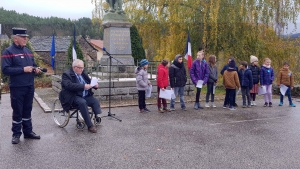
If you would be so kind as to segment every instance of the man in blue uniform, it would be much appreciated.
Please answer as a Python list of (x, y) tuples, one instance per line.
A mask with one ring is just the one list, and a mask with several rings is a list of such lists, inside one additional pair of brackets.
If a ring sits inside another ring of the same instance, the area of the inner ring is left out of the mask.
[(20, 136), (24, 133), (24, 138), (33, 139), (40, 139), (40, 136), (35, 134), (32, 130), (32, 126), (31, 115), (33, 100), (34, 92), (34, 74), (40, 73), (40, 69), (36, 68), (37, 66), (34, 60), (33, 53), (26, 47), (27, 39), (26, 29), (22, 28), (12, 28), (13, 32), (13, 44), (9, 47), (4, 50), (1, 57), (2, 61), (2, 72), (10, 77), (10, 86), (11, 106), (13, 110), (12, 119), (12, 133), (13, 131), (12, 140), (12, 144), (18, 144), (20, 141)]

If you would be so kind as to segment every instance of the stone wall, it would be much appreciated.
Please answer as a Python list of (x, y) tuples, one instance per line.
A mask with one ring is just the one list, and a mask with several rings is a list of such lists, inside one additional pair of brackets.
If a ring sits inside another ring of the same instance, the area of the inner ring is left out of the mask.
[[(111, 82), (111, 99), (114, 100), (135, 99), (139, 98), (138, 97), (138, 91), (136, 88), (136, 82), (134, 81), (115, 81)], [(98, 83), (99, 87), (97, 90), (93, 90), (94, 92), (94, 96), (96, 97), (100, 99), (98, 100), (108, 100), (109, 98), (109, 82), (107, 81), (101, 81), (99, 82)], [(52, 75), (52, 89), (58, 92), (61, 90), (61, 76), (56, 75)], [(185, 95), (193, 95), (194, 88), (195, 88), (191, 81), (189, 79), (185, 87)], [(156, 80), (151, 80), (152, 85), (152, 87), (153, 85), (151, 98), (156, 98), (157, 96), (157, 89)]]

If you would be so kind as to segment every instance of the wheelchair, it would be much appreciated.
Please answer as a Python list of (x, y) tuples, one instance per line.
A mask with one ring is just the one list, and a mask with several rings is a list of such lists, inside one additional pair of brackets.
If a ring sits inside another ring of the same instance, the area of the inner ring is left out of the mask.
[[(70, 118), (76, 118), (76, 125), (77, 129), (84, 129), (86, 125), (82, 116), (80, 112), (79, 108), (75, 107), (71, 107), (70, 111), (65, 111), (63, 108), (59, 99), (56, 99), (52, 107), (52, 114), (54, 121), (58, 126), (62, 128), (66, 126), (69, 122)], [(94, 124), (98, 126), (101, 122), (101, 118), (99, 116), (98, 122), (95, 117), (93, 119), (94, 114), (93, 112), (89, 112), (91, 120), (95, 123)], [(73, 113), (70, 113), (71, 112)]]

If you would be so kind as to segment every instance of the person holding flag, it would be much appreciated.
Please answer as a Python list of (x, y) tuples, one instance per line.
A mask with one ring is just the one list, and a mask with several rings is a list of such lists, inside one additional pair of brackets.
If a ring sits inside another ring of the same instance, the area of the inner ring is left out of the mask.
[(199, 102), (200, 96), (201, 88), (197, 86), (198, 81), (202, 80), (204, 85), (207, 83), (209, 76), (210, 73), (208, 64), (207, 63), (204, 59), (205, 53), (204, 54), (204, 50), (201, 49), (201, 50), (197, 52), (197, 58), (192, 64), (190, 71), (190, 77), (193, 83), (196, 87), (197, 89), (196, 98), (195, 102), (194, 109), (198, 110), (199, 109), (203, 109)]

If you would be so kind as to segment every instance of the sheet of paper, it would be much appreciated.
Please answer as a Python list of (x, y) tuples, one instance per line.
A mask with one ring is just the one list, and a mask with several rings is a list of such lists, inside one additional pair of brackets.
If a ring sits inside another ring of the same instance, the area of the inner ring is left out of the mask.
[(96, 85), (98, 83), (98, 79), (96, 77), (92, 77), (91, 82), (91, 84), (90, 84), (92, 87)]
[(215, 84), (213, 87), (213, 94), (215, 94), (216, 86)]
[(198, 80), (196, 87), (198, 88), (202, 88), (203, 84), (203, 80)]
[(159, 99), (160, 98), (171, 100), (172, 96), (173, 93), (174, 95), (174, 91), (172, 90), (165, 90), (167, 89), (164, 90), (160, 89)]
[(176, 99), (176, 94), (175, 96), (174, 90), (172, 90), (173, 94), (171, 96), (172, 99)]
[(149, 98), (151, 97), (152, 89), (152, 85), (148, 86), (148, 87), (146, 91), (146, 97)]
[(283, 96), (285, 96), (286, 90), (287, 92), (288, 87), (282, 84), (280, 86), (280, 91)]
[(236, 95), (239, 95), (241, 92), (241, 90), (238, 90), (236, 93)]
[(258, 95), (262, 95), (266, 94), (266, 86), (265, 86), (260, 87), (259, 85), (258, 90)]

